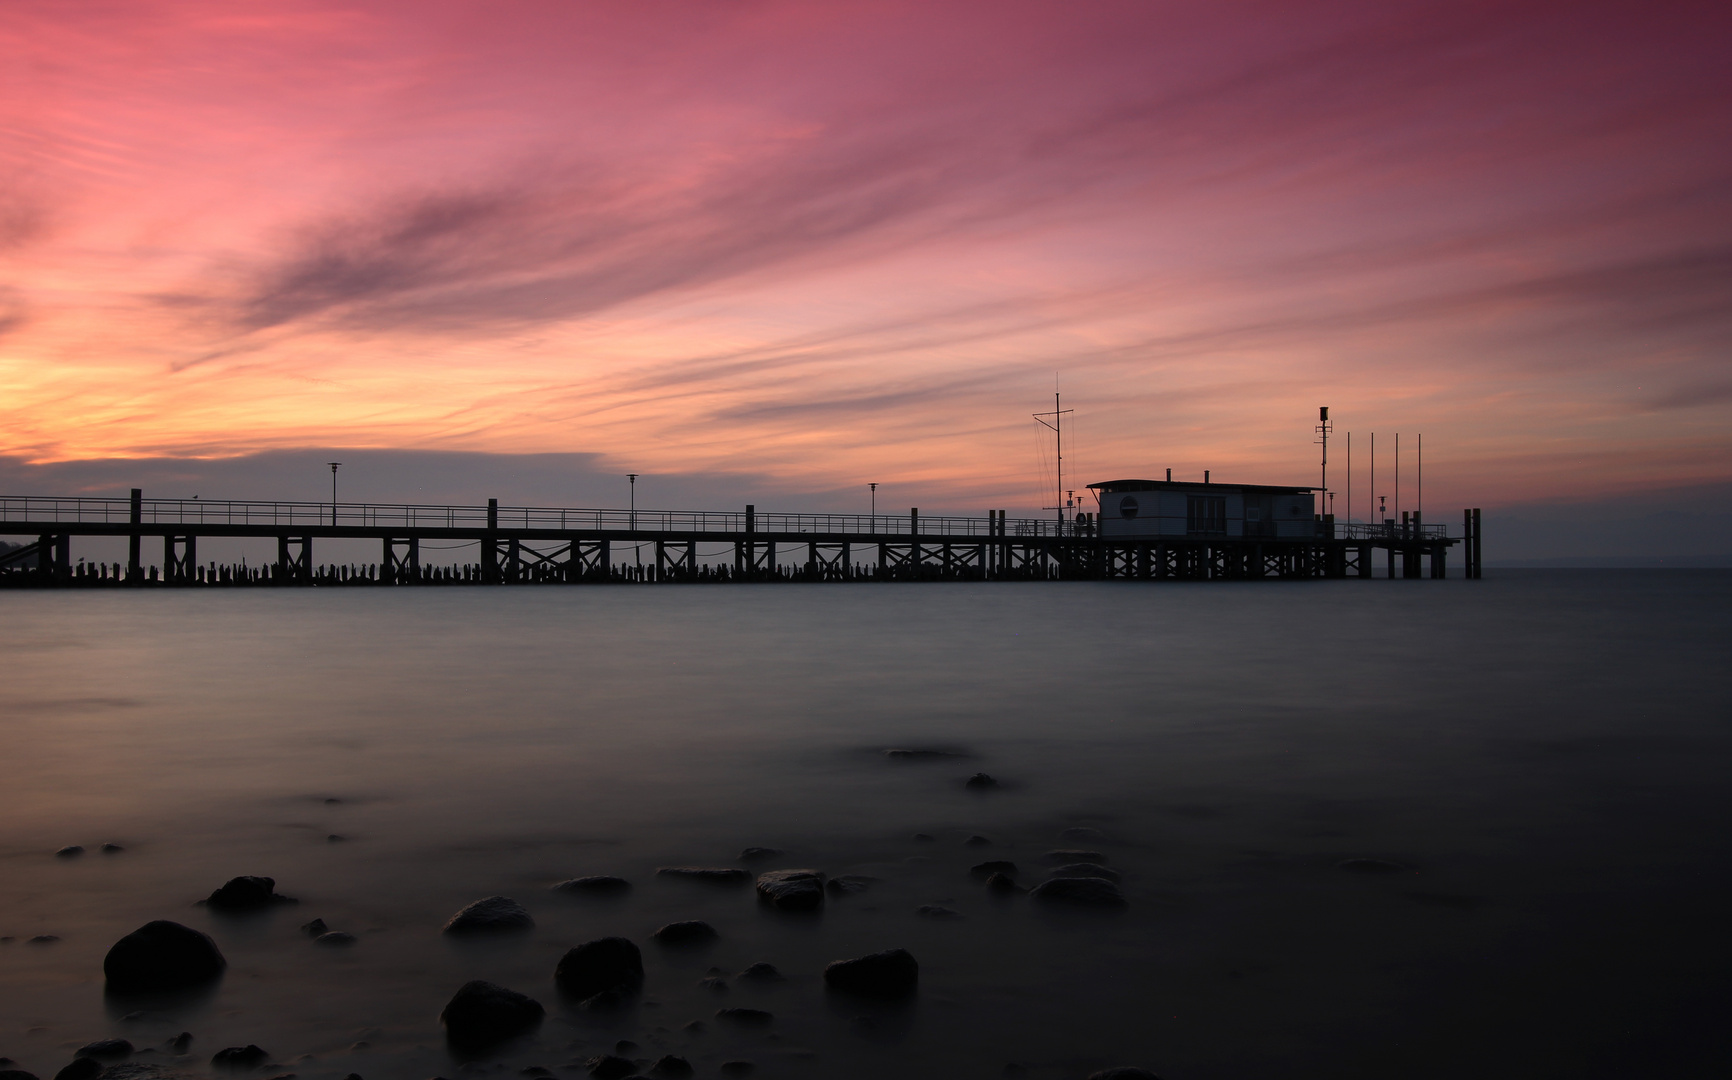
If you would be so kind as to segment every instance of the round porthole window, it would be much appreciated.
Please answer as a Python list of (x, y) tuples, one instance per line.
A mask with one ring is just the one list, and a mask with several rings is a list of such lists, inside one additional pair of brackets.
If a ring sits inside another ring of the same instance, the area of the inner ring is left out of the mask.
[(1121, 518), (1130, 519), (1137, 517), (1139, 505), (1136, 499), (1132, 496), (1127, 495), (1122, 498), (1119, 504), (1119, 513)]

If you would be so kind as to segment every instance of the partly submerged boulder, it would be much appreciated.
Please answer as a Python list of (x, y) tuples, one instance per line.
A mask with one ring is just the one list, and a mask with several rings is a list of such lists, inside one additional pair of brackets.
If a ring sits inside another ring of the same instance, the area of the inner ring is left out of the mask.
[(906, 949), (894, 949), (853, 959), (836, 961), (827, 966), (823, 975), (827, 986), (840, 991), (874, 997), (899, 997), (911, 994), (916, 990), (918, 981), (918, 963)]
[(546, 1013), (541, 1003), (522, 994), (486, 981), (474, 980), (461, 987), (439, 1015), (452, 1045), (463, 1050), (481, 1049), (522, 1034), (536, 1027)]
[(514, 900), (503, 896), (492, 896), (471, 903), (453, 915), (443, 928), (446, 934), (462, 934), (525, 930), (533, 928), (535, 922), (529, 912)]
[(231, 912), (258, 910), (278, 903), (295, 903), (295, 899), (275, 893), (275, 880), (269, 877), (248, 875), (232, 878), (212, 893), (205, 902), (210, 908)]
[(562, 992), (581, 999), (588, 999), (603, 993), (622, 995), (634, 992), (643, 984), (644, 970), (640, 949), (633, 942), (622, 937), (608, 937), (584, 943), (567, 951), (556, 968), (555, 979)]
[(168, 920), (156, 920), (122, 938), (110, 949), (104, 960), (104, 971), (109, 989), (121, 993), (167, 991), (197, 986), (219, 977), (226, 968), (226, 962), (212, 939), (204, 933)]
[(759, 898), (781, 910), (812, 910), (822, 906), (824, 898), (825, 875), (819, 871), (808, 869), (785, 869), (763, 873), (757, 877), (756, 888)]

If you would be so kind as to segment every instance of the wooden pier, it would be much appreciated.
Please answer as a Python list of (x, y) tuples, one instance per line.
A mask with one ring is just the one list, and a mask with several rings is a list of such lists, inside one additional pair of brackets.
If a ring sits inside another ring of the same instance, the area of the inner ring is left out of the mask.
[[(408, 505), (144, 499), (136, 488), (129, 499), (0, 497), (0, 535), (22, 537), (23, 545), (0, 554), (0, 587), (459, 585), (620, 583), (1073, 580), (1203, 581), (1371, 578), (1380, 561), (1388, 578), (1444, 578), (1450, 546), (1466, 542), (1468, 577), (1478, 577), (1478, 511), (1465, 512), (1463, 537), (1450, 538), (1444, 526), (1414, 522), (1339, 526), (1321, 521), (1309, 538), (1165, 537), (1100, 537), (1088, 520), (1010, 519), (1000, 510), (983, 517), (922, 517), (916, 508), (903, 515), (761, 514), (749, 505), (742, 513), (518, 507)], [(275, 540), (276, 560), (261, 565), (201, 563), (197, 553), (200, 537)], [(125, 564), (74, 560), (73, 538), (125, 538), (129, 555)], [(377, 544), (377, 562), (319, 563), (314, 552), (334, 540)], [(441, 564), (435, 551), (463, 552), (460, 560)]]

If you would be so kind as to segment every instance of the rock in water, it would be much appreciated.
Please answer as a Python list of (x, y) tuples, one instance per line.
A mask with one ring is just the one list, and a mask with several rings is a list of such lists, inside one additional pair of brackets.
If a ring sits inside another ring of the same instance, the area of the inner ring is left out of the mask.
[(1089, 863), (1100, 864), (1106, 861), (1105, 856), (1098, 851), (1069, 849), (1048, 851), (1043, 857), (1046, 862), (1055, 864), (1078, 863)]
[(738, 978), (743, 980), (763, 982), (771, 982), (784, 981), (784, 977), (774, 965), (766, 962), (755, 962), (739, 973)]
[(655, 1061), (650, 1068), (648, 1075), (661, 1080), (684, 1080), (694, 1075), (694, 1069), (686, 1059), (675, 1055), (665, 1055)]
[(239, 1069), (254, 1068), (269, 1059), (269, 1053), (255, 1044), (250, 1044), (244, 1047), (229, 1047), (219, 1051), (212, 1058), (212, 1066)]
[(1021, 891), (1012, 877), (1000, 872), (995, 872), (988, 876), (985, 883), (989, 890), (999, 893), (1015, 893)]
[(104, 961), (104, 971), (109, 989), (123, 993), (174, 990), (203, 984), (220, 976), (226, 967), (226, 962), (209, 935), (171, 921), (158, 919), (119, 940), (109, 951)]
[(983, 772), (979, 772), (969, 777), (965, 783), (965, 787), (976, 790), (981, 790), (997, 788), (1000, 784), (995, 778)]
[(476, 980), (461, 987), (442, 1012), (440, 1018), (446, 1029), (448, 1041), (460, 1049), (481, 1049), (529, 1031), (542, 1021), (545, 1011), (540, 1003), (524, 995), (492, 983)]
[(1161, 1080), (1156, 1074), (1137, 1067), (1115, 1067), (1090, 1074), (1088, 1080)]
[(80, 845), (69, 845), (55, 851), (56, 855), (64, 858), (68, 858), (82, 855), (85, 851), (84, 847)]
[(85, 1057), (78, 1057), (58, 1072), (53, 1080), (95, 1080), (103, 1071), (102, 1065), (94, 1059)]
[(819, 871), (807, 869), (788, 869), (766, 872), (757, 878), (756, 889), (760, 898), (781, 910), (812, 910), (822, 906), (824, 895), (825, 875)]
[(1115, 883), (1102, 878), (1080, 877), (1070, 878), (1051, 878), (1031, 890), (1031, 895), (1039, 900), (1083, 906), (1110, 907), (1124, 907), (1126, 902)]
[(748, 883), (752, 878), (751, 872), (741, 868), (718, 867), (668, 866), (659, 868), (656, 872), (660, 876), (670, 877), (716, 884), (734, 885)]
[(0, 1069), (0, 1080), (39, 1080), (34, 1074), (21, 1070), (6, 1068), (8, 1069)]
[(970, 873), (974, 876), (984, 878), (996, 873), (1013, 877), (1017, 872), (1017, 868), (1014, 862), (1003, 860), (993, 860), (977, 864), (970, 869)]
[(784, 850), (771, 847), (754, 846), (744, 849), (739, 856), (740, 861), (753, 861), (777, 857), (785, 854)]
[(637, 1071), (635, 1065), (631, 1060), (615, 1055), (606, 1055), (590, 1059), (585, 1065), (589, 1075), (597, 1080), (621, 1080), (632, 1075)]
[(93, 1042), (81, 1047), (75, 1054), (79, 1057), (102, 1058), (113, 1058), (124, 1057), (134, 1052), (134, 1045), (124, 1038), (113, 1038)]
[(621, 937), (610, 937), (591, 941), (568, 950), (556, 968), (555, 979), (562, 992), (585, 1000), (605, 992), (614, 992), (622, 995), (633, 992), (641, 986), (644, 974), (641, 952), (633, 942)]
[(666, 945), (687, 945), (703, 943), (714, 940), (718, 935), (714, 928), (706, 922), (698, 920), (689, 920), (667, 924), (656, 930), (652, 936), (660, 943)]
[(838, 875), (827, 881), (825, 887), (830, 894), (840, 896), (857, 894), (865, 891), (878, 879), (865, 875), (850, 875)]
[(340, 947), (354, 944), (358, 940), (354, 935), (339, 931), (328, 931), (315, 938), (314, 943), (318, 945)]
[(193, 1041), (193, 1035), (189, 1032), (183, 1031), (165, 1044), (170, 1051), (177, 1054), (185, 1054)]
[(930, 904), (917, 907), (917, 914), (931, 918), (946, 920), (960, 919), (964, 917), (959, 911), (941, 905)]
[(315, 938), (327, 932), (329, 928), (322, 918), (316, 918), (300, 928), (307, 935)]
[(501, 896), (493, 896), (471, 903), (452, 916), (442, 930), (448, 934), (460, 934), (526, 930), (534, 927), (534, 920), (526, 910), (514, 900)]
[(594, 875), (570, 879), (560, 882), (552, 887), (554, 891), (579, 894), (597, 895), (621, 893), (631, 890), (631, 884), (621, 877), (602, 875)]
[(900, 997), (914, 993), (918, 982), (918, 963), (907, 950), (896, 949), (853, 959), (836, 961), (827, 966), (824, 973), (825, 983), (833, 989), (874, 997)]
[(1121, 875), (1116, 871), (1097, 864), (1084, 862), (1069, 864), (1057, 867), (1049, 872), (1049, 877), (1094, 877), (1116, 882), (1121, 881)]
[(230, 880), (213, 892), (206, 901), (209, 907), (226, 911), (245, 911), (261, 909), (276, 903), (294, 903), (294, 899), (277, 894), (274, 890), (275, 882), (273, 878), (258, 876), (239, 876)]

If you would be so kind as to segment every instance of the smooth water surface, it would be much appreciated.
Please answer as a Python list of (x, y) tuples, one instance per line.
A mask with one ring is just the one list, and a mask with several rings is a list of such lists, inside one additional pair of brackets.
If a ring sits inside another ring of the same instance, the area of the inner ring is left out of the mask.
[[(753, 1060), (761, 1077), (1076, 1077), (1113, 1064), (1140, 1064), (1171, 1080), (1241, 1077), (1706, 1077), (1732, 1074), (1732, 1042), (1721, 1031), (1732, 995), (1729, 685), (1732, 573), (1507, 571), (1480, 582), (1137, 583), (14, 592), (0, 594), (7, 646), (1, 691), (0, 1054), (48, 1077), (85, 1041), (121, 1034), (142, 1048), (193, 1031), (191, 1056), (142, 1055), (198, 1073), (220, 1047), (256, 1043), (303, 1080), (391, 1080), (575, 1065), (630, 1038), (643, 1060), (678, 1052), (709, 1078), (725, 1060)], [(100, 963), (116, 938), (157, 917), (210, 931), (231, 962), (220, 985), (189, 1000), (105, 1000)], [(661, 864), (731, 865), (754, 844), (786, 849), (768, 864), (874, 876), (872, 888), (799, 918), (759, 906), (751, 892), (657, 879)], [(986, 858), (1016, 861), (1025, 887), (1044, 878), (1043, 852), (1092, 846), (1124, 874), (1125, 912), (1066, 911), (988, 893), (967, 869)], [(459, 984), (476, 977), (524, 991), (549, 1006), (540, 1031), (476, 1062), (449, 1055), (436, 1016)], [(560, 1001), (551, 974), (565, 948), (611, 933), (643, 944), (649, 980), (637, 1008), (597, 1015)], [(819, 975), (828, 961), (898, 946), (921, 961), (919, 997), (894, 1009), (827, 996)], [(464, 903), (501, 893), (534, 913), (536, 930), (490, 941), (449, 940), (439, 926)], [(300, 903), (237, 919), (195, 904), (237, 874), (267, 874)], [(660, 949), (648, 934), (674, 919), (708, 919), (721, 939), (698, 952)], [(589, 902), (549, 891), (561, 879), (601, 872), (632, 880), (628, 896)], [(722, 1006), (763, 1007), (777, 1018), (768, 1031), (732, 1031), (712, 1019)], [(314, 916), (361, 939), (347, 950), (314, 946), (298, 928)], [(755, 960), (775, 963), (788, 981), (759, 988), (731, 976)], [(1400, 862), (1410, 873), (1356, 874), (1337, 865), (1360, 856)], [(958, 754), (910, 764), (885, 757), (893, 746)], [(962, 786), (978, 770), (1002, 780), (992, 792)], [(698, 985), (715, 968), (728, 992)], [(1100, 840), (1060, 840), (1082, 826)]]

